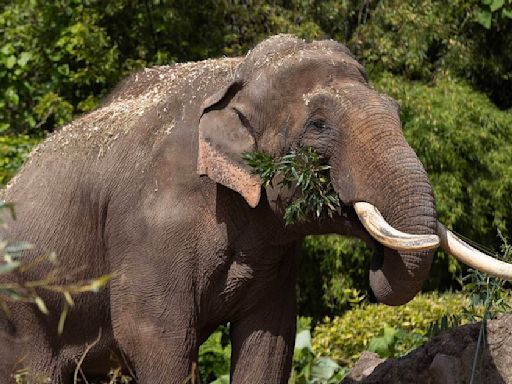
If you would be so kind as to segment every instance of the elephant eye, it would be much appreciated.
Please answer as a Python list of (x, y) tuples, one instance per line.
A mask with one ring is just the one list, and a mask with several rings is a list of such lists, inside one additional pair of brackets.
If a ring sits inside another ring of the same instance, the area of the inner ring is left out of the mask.
[(328, 128), (326, 123), (324, 120), (320, 119), (316, 120), (313, 120), (308, 123), (308, 129), (313, 129), (319, 131), (324, 131)]

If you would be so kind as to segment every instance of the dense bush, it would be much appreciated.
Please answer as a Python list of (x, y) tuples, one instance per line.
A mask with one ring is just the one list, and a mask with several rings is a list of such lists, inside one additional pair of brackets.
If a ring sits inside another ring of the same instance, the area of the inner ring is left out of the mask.
[(427, 0), (416, 2), (406, 2), (397, 0), (382, 2), (373, 2), (368, 21), (356, 29), (350, 40), (350, 46), (361, 60), (374, 72), (390, 71), (410, 79), (429, 81), (439, 76), (454, 75), (469, 81), (477, 88), (488, 93), (494, 102), (502, 108), (512, 107), (512, 51), (509, 47), (512, 43), (512, 3), (508, 1), (477, 1), (457, 0), (453, 1)]
[(337, 361), (342, 365), (352, 365), (359, 357), (362, 352), (367, 350), (372, 340), (380, 335), (383, 330), (387, 327), (397, 330), (404, 331), (395, 347), (396, 355), (401, 355), (421, 345), (427, 341), (432, 325), (451, 315), (462, 313), (464, 307), (469, 304), (468, 299), (460, 293), (440, 295), (436, 293), (428, 293), (419, 295), (406, 305), (398, 307), (390, 307), (380, 304), (369, 304), (365, 303), (347, 312), (342, 316), (331, 319), (328, 318), (314, 329), (313, 348), (316, 354), (329, 356)]
[(198, 358), (199, 374), (201, 382), (218, 384), (229, 383), (229, 382), (231, 347), (229, 340), (229, 327), (221, 326), (201, 345)]
[(202, 59), (213, 56), (242, 54), (266, 36), (280, 32), (293, 33), (307, 38), (330, 37), (347, 43), (373, 72), (390, 71), (415, 79), (429, 81), (440, 73), (452, 73), (467, 79), (487, 92), (503, 109), (512, 105), (512, 53), (508, 48), (512, 41), (512, 7), (501, 2), (457, 1), (424, 0), (414, 3), (395, 0), (386, 2), (360, 0), (338, 1), (301, 0), (266, 2), (218, 2), (211, 0), (199, 3), (167, 0), (127, 1), (71, 0), (56, 2), (16, 0), (4, 5), (0, 12), (0, 32), (3, 37), (0, 48), (0, 132), (40, 134), (66, 122), (75, 114), (90, 111), (102, 96), (128, 72), (140, 66)]
[(18, 136), (0, 136), (0, 186), (4, 185), (14, 174), (24, 161), (32, 148), (37, 143), (37, 139), (33, 139), (26, 135), (20, 135)]
[(299, 313), (306, 316), (312, 316), (317, 320), (325, 316), (333, 316), (341, 313), (354, 303), (359, 301), (365, 293), (369, 291), (368, 270), (372, 253), (362, 241), (334, 235), (326, 236), (312, 236), (307, 238), (303, 245), (299, 276), (298, 297)]
[(246, 52), (248, 48), (271, 33), (292, 32), (313, 37), (320, 35), (318, 26), (307, 22), (295, 25), (293, 11), (263, 3), (249, 7), (241, 2), (228, 3), (211, 1), (199, 2), (159, 0), (147, 1), (123, 1), (73, 0), (55, 2), (18, 0), (11, 2), (0, 10), (0, 84), (0, 132), (40, 135), (70, 120), (74, 114), (86, 112), (95, 107), (101, 97), (129, 72), (139, 67), (157, 64), (171, 64), (178, 61), (198, 60), (225, 54), (238, 55)]

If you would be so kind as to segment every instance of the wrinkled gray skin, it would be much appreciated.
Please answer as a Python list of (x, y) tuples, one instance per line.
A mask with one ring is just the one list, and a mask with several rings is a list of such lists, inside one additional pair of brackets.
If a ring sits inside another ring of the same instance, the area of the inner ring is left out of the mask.
[[(434, 234), (436, 220), (433, 193), (423, 167), (402, 135), (397, 103), (369, 87), (364, 70), (344, 46), (332, 41), (305, 42), (289, 36), (277, 36), (260, 43), (246, 58), (217, 60), (149, 69), (135, 74), (120, 84), (99, 109), (74, 120), (39, 146), (5, 193), (6, 200), (17, 202), (18, 221), (10, 223), (8, 238), (36, 243), (40, 250), (55, 250), (59, 256), (63, 283), (116, 272), (109, 287), (97, 294), (89, 293), (77, 296), (62, 336), (57, 336), (57, 322), (64, 299), (57, 294), (42, 294), (52, 314), (43, 316), (33, 304), (13, 305), (10, 320), (0, 313), (0, 326), (4, 327), (0, 357), (5, 372), (0, 382), (5, 382), (14, 361), (14, 337), (26, 337), (24, 365), (33, 373), (51, 375), (53, 383), (67, 383), (75, 360), (101, 331), (101, 341), (88, 353), (88, 361), (105, 359), (108, 349), (122, 350), (141, 384), (182, 383), (190, 372), (200, 345), (219, 324), (231, 322), (232, 383), (286, 383), (290, 371), (295, 331), (296, 244), (307, 234), (334, 233), (361, 237), (376, 251), (369, 277), (375, 296), (382, 302), (395, 306), (407, 302), (418, 292), (429, 271), (433, 252), (399, 253), (375, 244), (358, 221), (349, 204), (363, 200), (374, 204), (392, 226), (409, 233)], [(345, 206), (335, 219), (285, 227), (281, 215), (291, 193), (261, 188), (241, 159), (242, 152), (257, 149), (279, 156), (296, 146), (312, 146), (330, 163), (333, 184)], [(26, 273), (25, 278), (38, 279), (52, 267), (45, 263)]]

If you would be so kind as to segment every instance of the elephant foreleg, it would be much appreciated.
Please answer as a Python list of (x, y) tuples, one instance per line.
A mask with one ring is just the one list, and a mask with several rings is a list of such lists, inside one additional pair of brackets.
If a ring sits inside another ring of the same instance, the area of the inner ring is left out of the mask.
[(246, 317), (231, 324), (232, 355), (231, 362), (231, 380), (233, 384), (287, 383), (291, 368), (294, 345), (296, 325), (295, 278), (295, 270), (289, 270), (287, 274), (281, 274), (278, 286), (268, 294), (261, 306)]

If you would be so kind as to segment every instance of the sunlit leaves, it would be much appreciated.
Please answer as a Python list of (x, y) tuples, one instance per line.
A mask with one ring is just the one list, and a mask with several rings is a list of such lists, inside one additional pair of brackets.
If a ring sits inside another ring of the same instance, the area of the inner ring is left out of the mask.
[[(380, 304), (363, 304), (339, 317), (324, 319), (323, 323), (315, 328), (313, 343), (313, 350), (318, 354), (328, 355), (341, 364), (351, 366), (359, 357), (361, 353), (369, 348), (371, 342), (374, 338), (385, 337), (385, 339), (374, 343), (373, 347), (392, 357), (401, 356), (427, 341), (432, 324), (452, 313), (461, 313), (468, 300), (461, 293), (440, 295), (435, 293), (417, 295), (412, 301), (405, 305), (397, 307), (391, 307)], [(389, 328), (386, 337), (383, 331), (387, 326)], [(466, 318), (462, 323), (468, 323)]]
[(481, 0), (479, 8), (475, 12), (475, 18), (477, 22), (487, 29), (491, 28), (494, 16), (496, 25), (500, 17), (508, 19), (512, 18), (512, 1), (508, 0)]

